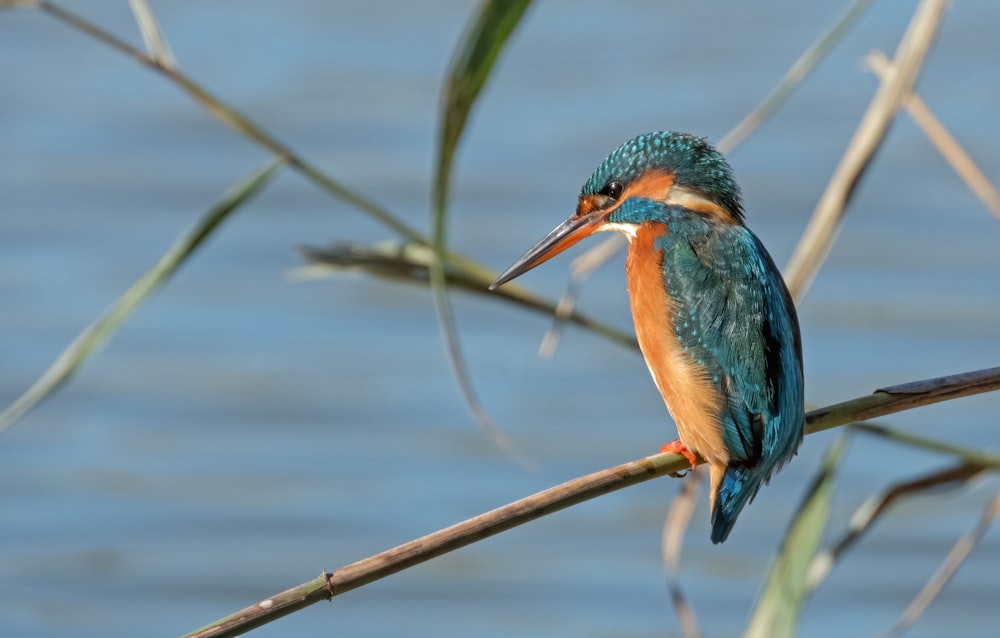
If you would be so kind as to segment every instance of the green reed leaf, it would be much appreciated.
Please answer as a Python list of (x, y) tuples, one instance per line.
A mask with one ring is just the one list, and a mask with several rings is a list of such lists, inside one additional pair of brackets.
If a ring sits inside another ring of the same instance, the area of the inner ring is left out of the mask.
[(30, 387), (0, 414), (0, 432), (8, 427), (65, 383), (87, 358), (101, 348), (111, 337), (118, 328), (153, 292), (166, 283), (187, 259), (217, 228), (230, 214), (239, 208), (261, 189), (286, 162), (285, 157), (277, 157), (267, 166), (255, 172), (229, 192), (199, 220), (195, 227), (175, 242), (153, 267), (143, 275), (96, 320), (85, 328)]
[(493, 423), (475, 392), (459, 342), (452, 308), (447, 293), (446, 263), (448, 256), (446, 237), (448, 201), (454, 156), (469, 114), (501, 51), (529, 5), (531, 0), (484, 0), (457, 45), (449, 68), (442, 98), (438, 159), (432, 195), (432, 246), (435, 256), (430, 265), (430, 281), (449, 363), (466, 403), (476, 419), (502, 449), (511, 451), (511, 445), (505, 434)]
[(836, 474), (847, 447), (847, 435), (842, 435), (835, 440), (828, 450), (820, 468), (791, 522), (777, 556), (773, 562), (762, 595), (758, 601), (745, 634), (746, 638), (791, 638), (797, 635), (797, 625), (809, 592), (807, 584), (808, 567), (818, 551), (829, 516)]

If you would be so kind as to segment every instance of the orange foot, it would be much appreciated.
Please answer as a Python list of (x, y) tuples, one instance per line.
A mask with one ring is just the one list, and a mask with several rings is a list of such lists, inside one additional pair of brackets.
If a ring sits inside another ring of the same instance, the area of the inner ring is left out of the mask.
[(678, 439), (676, 439), (663, 445), (660, 450), (660, 453), (673, 453), (681, 455), (689, 461), (692, 472), (696, 467), (698, 463), (698, 457)]

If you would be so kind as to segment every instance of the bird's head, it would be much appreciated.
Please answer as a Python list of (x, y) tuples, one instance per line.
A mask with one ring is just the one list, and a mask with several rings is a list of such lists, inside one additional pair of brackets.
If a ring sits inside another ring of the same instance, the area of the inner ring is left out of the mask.
[(720, 223), (743, 224), (743, 214), (739, 189), (723, 156), (702, 138), (675, 132), (656, 132), (639, 136), (625, 143), (605, 159), (584, 185), (575, 212), (530, 249), (499, 277), (489, 288), (494, 289), (553, 257), (596, 231), (616, 230), (632, 237), (640, 225), (648, 221), (665, 221), (670, 208), (683, 208), (709, 217)]

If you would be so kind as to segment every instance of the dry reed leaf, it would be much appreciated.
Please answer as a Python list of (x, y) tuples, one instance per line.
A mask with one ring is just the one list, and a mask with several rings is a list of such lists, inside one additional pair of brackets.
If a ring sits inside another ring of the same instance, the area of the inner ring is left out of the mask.
[[(940, 153), (994, 216), (1000, 219), (1000, 194), (971, 157), (937, 118), (926, 104), (914, 91), (904, 98), (904, 107), (907, 112), (924, 132)], [(866, 62), (872, 71), (882, 80), (892, 70), (892, 64), (883, 51), (872, 51), (866, 58)]]
[(957, 541), (939, 568), (903, 613), (895, 626), (883, 635), (884, 638), (896, 638), (908, 630), (925, 611), (954, 575), (1000, 514), (1000, 491), (985, 507), (980, 518), (972, 530)]
[(674, 610), (681, 622), (685, 638), (696, 638), (699, 634), (697, 618), (693, 608), (687, 601), (680, 584), (679, 573), (679, 563), (684, 539), (697, 504), (703, 481), (703, 473), (693, 469), (681, 484), (681, 489), (673, 500), (665, 518), (662, 536), (662, 555), (668, 590)]
[(864, 502), (851, 516), (847, 531), (832, 548), (818, 553), (809, 566), (807, 583), (810, 590), (814, 590), (823, 582), (846, 551), (852, 547), (896, 501), (921, 494), (933, 489), (956, 488), (967, 483), (984, 471), (983, 467), (963, 463), (959, 465), (894, 484), (880, 495), (871, 497)]

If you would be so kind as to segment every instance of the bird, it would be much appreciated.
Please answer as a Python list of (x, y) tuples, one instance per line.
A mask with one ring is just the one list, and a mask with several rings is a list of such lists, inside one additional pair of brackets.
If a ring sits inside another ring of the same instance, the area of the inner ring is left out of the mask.
[(625, 271), (636, 339), (652, 377), (676, 425), (679, 438), (660, 449), (683, 455), (694, 469), (701, 458), (708, 465), (710, 482), (711, 542), (724, 543), (744, 507), (755, 497), (762, 485), (797, 453), (804, 434), (804, 397), (801, 335), (794, 303), (778, 268), (758, 237), (746, 227), (741, 192), (728, 162), (706, 139), (680, 132), (660, 131), (637, 136), (621, 145), (598, 166), (581, 190), (575, 212), (532, 247), (490, 285), (491, 291), (541, 264), (597, 231), (617, 231), (628, 238)]

